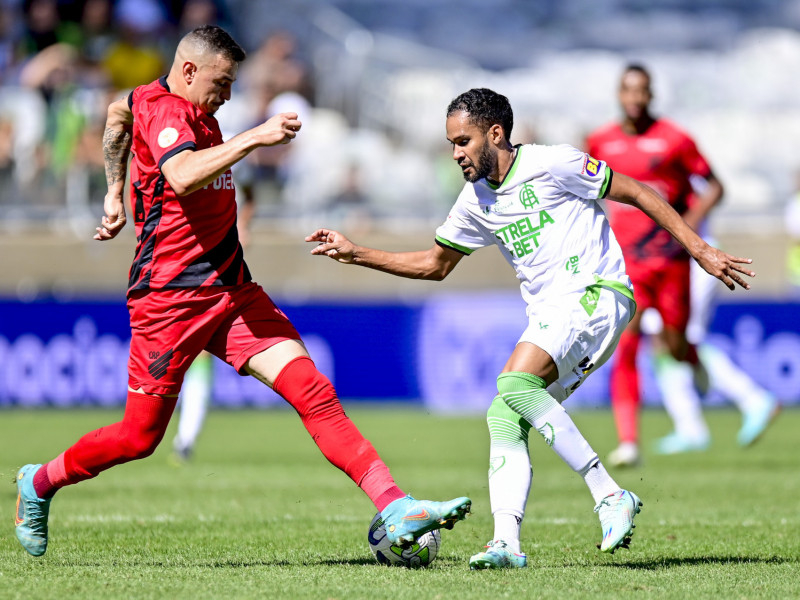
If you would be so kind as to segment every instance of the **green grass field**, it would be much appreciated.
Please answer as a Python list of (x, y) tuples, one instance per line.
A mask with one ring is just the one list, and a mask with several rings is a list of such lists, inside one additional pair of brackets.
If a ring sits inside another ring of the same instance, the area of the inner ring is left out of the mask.
[[(595, 546), (602, 536), (591, 498), (581, 479), (564, 465), (540, 439), (531, 438), (535, 480), (522, 535), (530, 567), (519, 571), (469, 572), (466, 560), (492, 536), (486, 477), (489, 438), (482, 417), (437, 417), (414, 411), (350, 408), (349, 414), (380, 451), (401, 487), (418, 497), (442, 499), (465, 494), (473, 499), (473, 516), (443, 534), (440, 554), (431, 567), (415, 571), (377, 565), (366, 544), (366, 531), (375, 508), (348, 479), (324, 460), (292, 412), (212, 412), (192, 464), (179, 468), (168, 465), (169, 438), (152, 458), (115, 468), (96, 479), (59, 492), (52, 505), (50, 548), (43, 559), (29, 557), (13, 537), (14, 473), (23, 463), (46, 461), (90, 429), (118, 419), (119, 411), (0, 411), (2, 534), (0, 538), (0, 598), (318, 598), (343, 599), (594, 598), (629, 596), (648, 598), (800, 598), (800, 486), (798, 450), (799, 411), (785, 411), (762, 441), (745, 452), (734, 444), (739, 415), (724, 410), (708, 413), (715, 444), (707, 453), (675, 457), (648, 456), (640, 469), (613, 472), (620, 484), (639, 493), (644, 503), (630, 551), (602, 555)], [(580, 412), (574, 418), (601, 457), (615, 445), (612, 421), (608, 412)], [(644, 435), (649, 441), (669, 430), (665, 414), (654, 410), (643, 415)]]

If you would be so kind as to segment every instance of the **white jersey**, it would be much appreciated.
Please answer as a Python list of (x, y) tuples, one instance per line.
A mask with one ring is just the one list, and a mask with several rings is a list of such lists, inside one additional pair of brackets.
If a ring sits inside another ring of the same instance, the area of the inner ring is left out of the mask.
[(626, 273), (622, 251), (597, 200), (607, 193), (613, 173), (606, 164), (570, 146), (520, 145), (508, 175), (498, 187), (484, 179), (466, 184), (444, 223), (436, 231), (437, 243), (466, 254), (495, 243), (516, 272), (522, 295), (529, 308), (563, 294), (598, 285), (615, 289), (633, 301), (632, 283)]

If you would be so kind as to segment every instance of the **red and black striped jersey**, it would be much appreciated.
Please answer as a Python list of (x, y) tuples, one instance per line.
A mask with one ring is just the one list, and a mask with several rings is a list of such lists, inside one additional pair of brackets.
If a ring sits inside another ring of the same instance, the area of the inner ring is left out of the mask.
[(244, 260), (237, 230), (235, 191), (231, 171), (227, 171), (207, 186), (187, 195), (177, 196), (161, 172), (161, 165), (179, 152), (201, 150), (222, 144), (223, 140), (217, 120), (201, 111), (187, 100), (171, 92), (163, 76), (150, 84), (138, 87), (128, 96), (128, 103), (134, 115), (131, 170), (131, 198), (137, 241), (135, 257), (130, 270), (128, 293), (138, 290), (237, 285), (252, 280)]
[[(587, 138), (587, 152), (604, 161), (616, 172), (623, 173), (652, 187), (681, 214), (685, 213), (690, 204), (693, 192), (691, 178), (695, 176), (707, 178), (711, 172), (709, 164), (699, 151), (691, 137), (670, 121), (659, 117), (643, 134), (632, 135), (625, 132), (619, 123), (613, 123), (600, 128)], [(636, 208), (616, 202), (608, 202), (607, 209), (612, 228), (624, 252), (626, 262), (645, 261), (661, 263), (673, 260), (688, 260), (689, 256), (672, 236), (643, 212)]]

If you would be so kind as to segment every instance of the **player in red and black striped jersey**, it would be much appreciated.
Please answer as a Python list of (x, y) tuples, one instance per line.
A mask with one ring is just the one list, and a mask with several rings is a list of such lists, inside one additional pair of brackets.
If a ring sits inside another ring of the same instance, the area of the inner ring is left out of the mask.
[(221, 146), (223, 141), (217, 120), (181, 96), (171, 93), (167, 78), (163, 77), (152, 83), (136, 88), (126, 99), (134, 120), (132, 151), (136, 158), (131, 164), (132, 196), (134, 200), (134, 219), (138, 242), (135, 260), (130, 272), (129, 291), (148, 289), (167, 289), (195, 287), (237, 285), (250, 281), (251, 277), (244, 260), (237, 233), (235, 191), (230, 167), (218, 175), (214, 180), (185, 196), (179, 196), (162, 171), (163, 165), (187, 149), (194, 152)]
[[(637, 464), (639, 457), (638, 443), (639, 429), (638, 420), (640, 397), (636, 358), (640, 334), (640, 322), (646, 308), (653, 307), (661, 314), (664, 325), (662, 338), (674, 360), (698, 365), (697, 353), (686, 337), (690, 303), (690, 262), (688, 253), (665, 231), (659, 228), (641, 211), (619, 203), (612, 203), (607, 207), (612, 228), (623, 251), (627, 271), (633, 283), (638, 310), (620, 339), (611, 373), (611, 397), (620, 444), (610, 457), (610, 463), (620, 466)], [(637, 179), (653, 188), (666, 199), (693, 229), (698, 230), (708, 213), (721, 200), (723, 188), (691, 138), (670, 121), (652, 116), (649, 109), (652, 98), (650, 74), (641, 65), (629, 65), (624, 71), (620, 82), (619, 99), (624, 115), (622, 121), (601, 127), (587, 138), (587, 152), (607, 162), (613, 170)], [(693, 178), (704, 180), (703, 194), (693, 194)]]
[(106, 241), (116, 236), (127, 220), (122, 198), (128, 154), (132, 149), (131, 184), (137, 248), (129, 279), (128, 302), (132, 328), (128, 396), (123, 420), (90, 433), (45, 465), (27, 465), (18, 472), (17, 537), (28, 552), (39, 557), (46, 551), (50, 500), (58, 489), (93, 477), (115, 465), (149, 456), (161, 441), (171, 418), (186, 369), (201, 351), (206, 350), (232, 365), (242, 375), (250, 374), (271, 387), (294, 407), (323, 454), (362, 488), (382, 514), (390, 541), (406, 544), (425, 532), (451, 525), (468, 514), (471, 500), (463, 497), (446, 502), (417, 501), (400, 490), (375, 450), (346, 416), (329, 380), (316, 369), (292, 324), (250, 276), (237, 235), (235, 193), (230, 167), (258, 147), (289, 143), (302, 126), (295, 113), (283, 113), (224, 142), (214, 114), (231, 97), (231, 87), (245, 53), (222, 28), (204, 25), (181, 38), (170, 73), (109, 106), (104, 142), (108, 186), (103, 217), (94, 239)]

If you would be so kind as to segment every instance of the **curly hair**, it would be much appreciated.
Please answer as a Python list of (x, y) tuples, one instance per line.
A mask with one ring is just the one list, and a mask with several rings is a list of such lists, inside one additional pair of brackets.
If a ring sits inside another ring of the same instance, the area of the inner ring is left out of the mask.
[(486, 88), (474, 88), (461, 94), (450, 103), (447, 110), (447, 118), (458, 112), (466, 112), (469, 116), (469, 121), (479, 126), (484, 133), (493, 125), (498, 123), (503, 129), (506, 139), (510, 141), (511, 132), (513, 128), (513, 112), (507, 97)]

